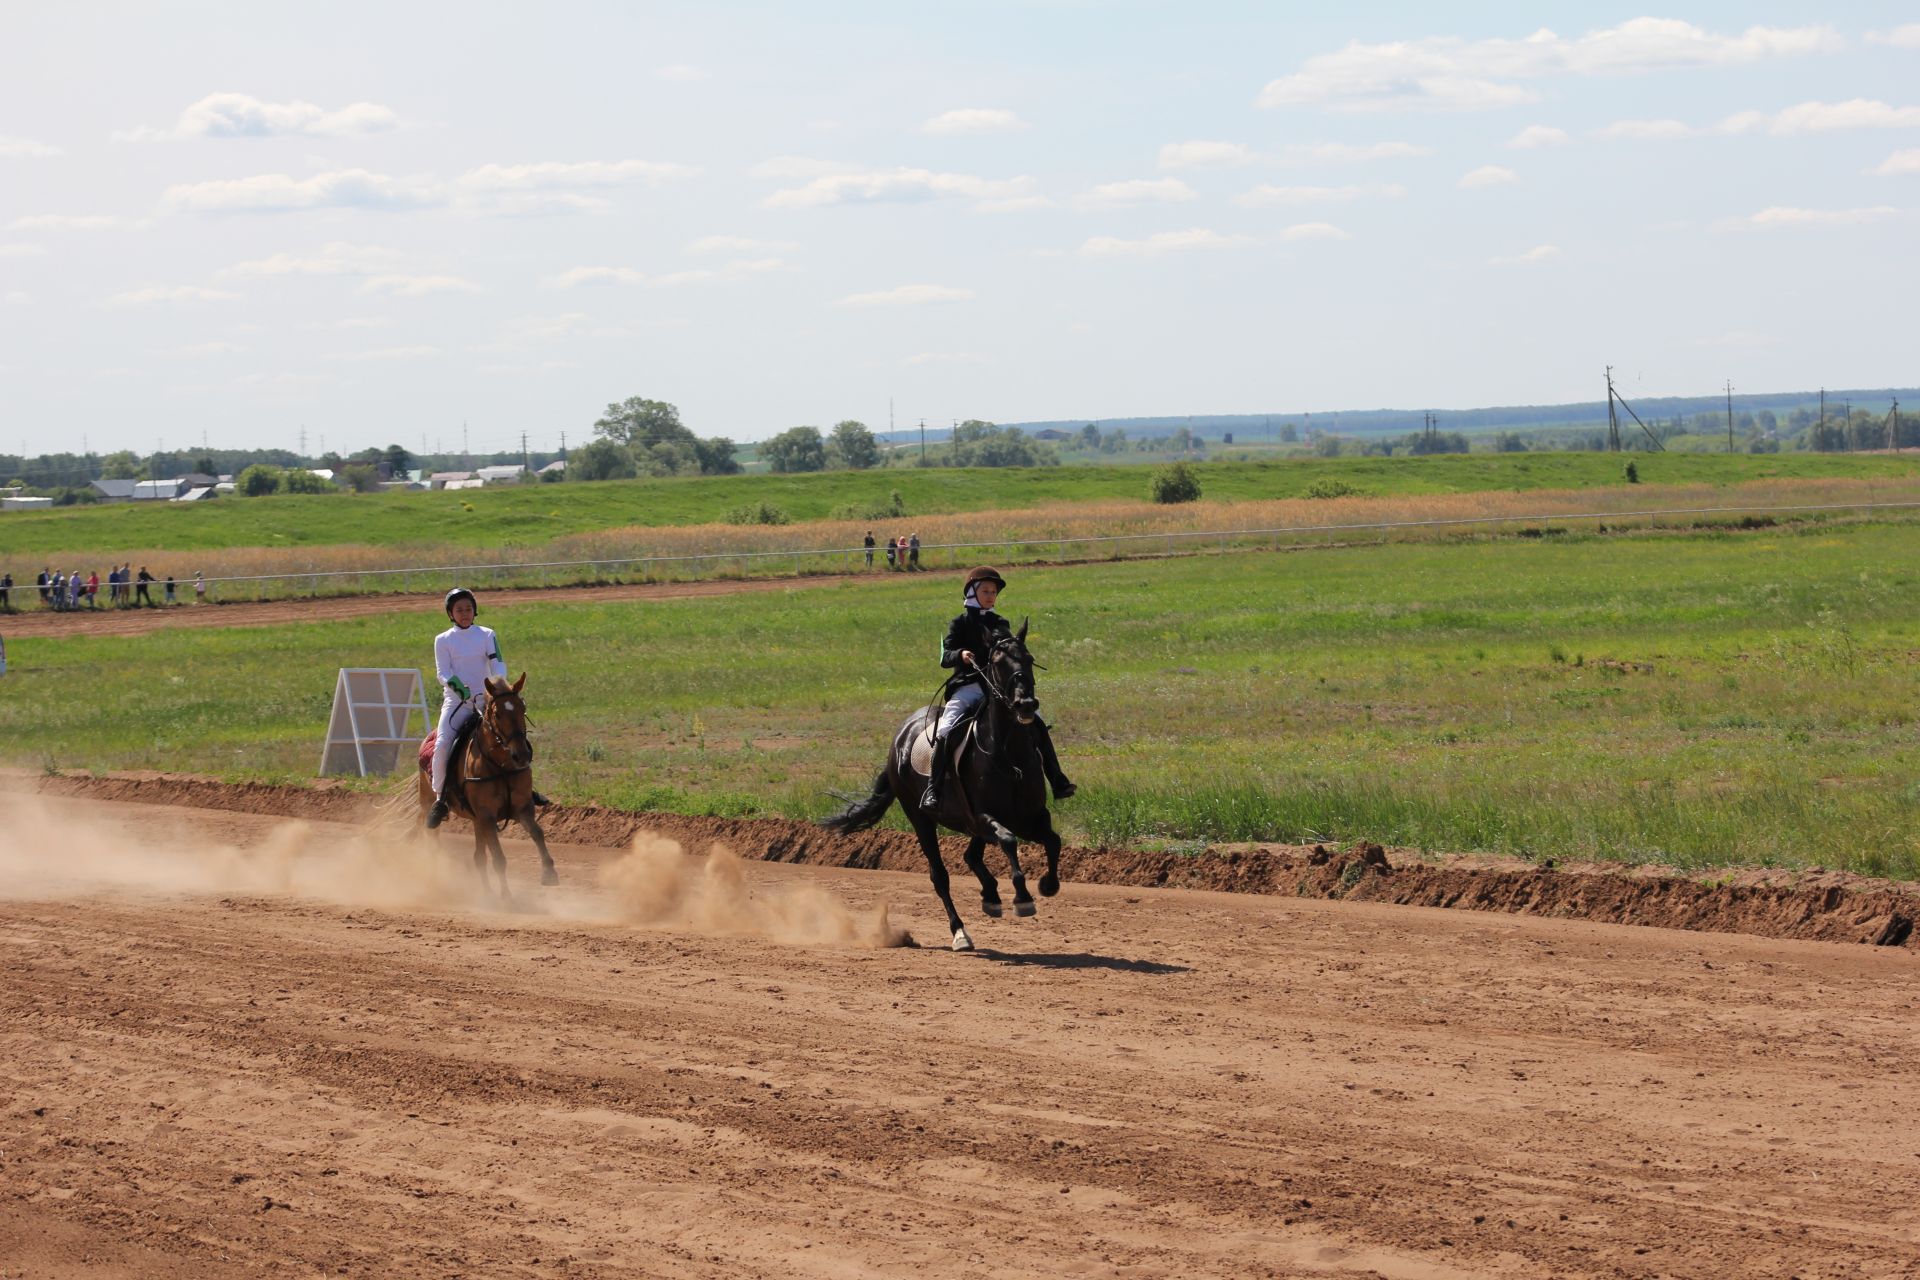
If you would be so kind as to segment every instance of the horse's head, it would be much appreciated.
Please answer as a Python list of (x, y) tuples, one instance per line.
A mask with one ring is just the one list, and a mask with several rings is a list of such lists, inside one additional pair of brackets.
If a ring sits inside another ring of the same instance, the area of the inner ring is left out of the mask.
[(523, 672), (519, 680), (510, 684), (503, 678), (489, 676), (485, 682), (488, 695), (483, 714), (483, 724), (495, 746), (505, 751), (508, 763), (516, 769), (530, 767), (533, 757), (533, 750), (527, 735), (528, 724), (525, 701), (521, 694), (526, 678)]
[(994, 685), (1020, 724), (1031, 724), (1038, 715), (1038, 701), (1034, 690), (1033, 659), (1025, 644), (1029, 623), (1023, 619), (1019, 632), (1000, 635), (995, 641), (989, 655), (988, 665), (993, 674)]

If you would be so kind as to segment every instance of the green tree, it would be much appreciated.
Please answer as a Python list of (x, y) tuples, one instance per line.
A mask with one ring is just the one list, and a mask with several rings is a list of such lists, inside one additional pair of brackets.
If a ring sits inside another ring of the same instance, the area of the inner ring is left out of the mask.
[(773, 471), (781, 473), (816, 472), (824, 469), (827, 461), (825, 443), (818, 429), (810, 426), (802, 426), (790, 429), (766, 441), (760, 448), (761, 455), (768, 459)]
[(1294, 443), (1298, 441), (1298, 429), (1293, 423), (1287, 423), (1282, 426), (1279, 435), (1279, 440), (1284, 443)]
[(383, 453), (387, 479), (404, 479), (407, 473), (413, 469), (414, 461), (409, 452), (403, 447), (397, 444), (390, 444)]
[(101, 477), (107, 479), (139, 479), (144, 473), (144, 468), (137, 456), (130, 451), (123, 450), (107, 455), (101, 462)]
[(345, 487), (359, 493), (374, 492), (378, 490), (380, 485), (380, 474), (370, 462), (349, 462), (338, 474), (339, 481)]
[(609, 404), (605, 414), (595, 422), (593, 430), (604, 439), (628, 446), (650, 447), (661, 442), (681, 442), (691, 446), (695, 440), (694, 433), (682, 424), (677, 407), (666, 402), (634, 397), (619, 403)]
[(302, 468), (289, 468), (283, 473), (282, 488), (284, 492), (302, 494), (333, 493), (339, 491), (335, 484), (309, 470)]
[(568, 479), (585, 481), (634, 478), (638, 473), (631, 451), (626, 447), (610, 439), (602, 439), (574, 449), (569, 459), (566, 474)]
[(844, 420), (834, 427), (829, 447), (830, 456), (836, 465), (850, 469), (869, 469), (879, 464), (881, 457), (879, 446), (871, 431), (857, 420)]
[(254, 464), (244, 469), (237, 477), (235, 483), (236, 492), (243, 496), (254, 497), (270, 495), (279, 492), (282, 486), (282, 473), (280, 469), (266, 464)]
[(1089, 423), (1082, 427), (1078, 435), (1079, 448), (1090, 451), (1096, 451), (1101, 447), (1102, 441), (1101, 432), (1097, 424)]
[(1177, 462), (1156, 472), (1152, 479), (1151, 494), (1155, 503), (1170, 504), (1196, 501), (1201, 495), (1201, 487), (1197, 471), (1187, 462)]
[(697, 440), (694, 446), (698, 460), (700, 473), (707, 475), (726, 475), (737, 474), (741, 469), (734, 456), (736, 447), (733, 441), (725, 436)]

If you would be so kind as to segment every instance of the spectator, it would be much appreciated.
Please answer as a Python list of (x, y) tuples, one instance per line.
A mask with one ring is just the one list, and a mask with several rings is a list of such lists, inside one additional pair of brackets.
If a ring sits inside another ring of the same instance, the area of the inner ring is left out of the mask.
[(37, 578), (37, 585), (40, 601), (43, 607), (47, 607), (50, 602), (49, 595), (50, 576), (47, 568), (43, 567)]
[(134, 604), (136, 608), (143, 602), (149, 607), (156, 607), (150, 595), (149, 585), (156, 580), (150, 573), (146, 566), (142, 566), (138, 573)]
[(118, 564), (110, 567), (108, 580), (109, 590), (109, 602), (111, 607), (118, 607), (121, 602), (120, 572)]
[(874, 562), (876, 540), (872, 530), (867, 530), (864, 537), (865, 563), (867, 568), (872, 569)]
[(202, 571), (196, 570), (194, 574), (193, 591), (196, 605), (204, 603), (206, 588), (206, 584)]
[(12, 609), (10, 599), (13, 580), (9, 571), (0, 577), (0, 613), (12, 613)]
[(81, 599), (84, 594), (84, 580), (76, 569), (68, 573), (68, 605), (70, 610), (78, 611)]
[(167, 606), (171, 607), (176, 604), (176, 584), (174, 576), (170, 573), (165, 579), (164, 588), (164, 601)]
[(890, 536), (886, 541), (885, 550), (885, 556), (889, 570), (895, 568), (897, 545), (895, 539)]
[(908, 567), (910, 571), (919, 571), (919, 564), (921, 543), (916, 531), (909, 538), (909, 558)]
[(904, 572), (908, 567), (907, 563), (909, 546), (907, 536), (901, 535), (896, 539), (898, 568)]
[(89, 610), (97, 608), (96, 600), (99, 583), (99, 578), (96, 570), (91, 570), (88, 576), (86, 588), (87, 603)]
[(6, 655), (4, 639), (0, 637), (0, 677), (6, 673)]

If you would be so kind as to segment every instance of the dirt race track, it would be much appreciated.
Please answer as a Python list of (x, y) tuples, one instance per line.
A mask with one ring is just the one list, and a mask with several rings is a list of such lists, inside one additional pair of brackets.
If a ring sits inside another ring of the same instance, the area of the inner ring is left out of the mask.
[(959, 899), (981, 951), (953, 955), (923, 875), (696, 857), (645, 838), (631, 852), (562, 844), (560, 889), (534, 886), (530, 846), (509, 843), (521, 911), (475, 902), (455, 834), (433, 851), (338, 821), (10, 794), (0, 857), (0, 1277), (279, 1275), (805, 1277), (1391, 1276), (1920, 1276), (1920, 954), (1908, 947), (1844, 945), (1305, 898), (1069, 884), (1031, 920), (984, 920), (972, 893)]

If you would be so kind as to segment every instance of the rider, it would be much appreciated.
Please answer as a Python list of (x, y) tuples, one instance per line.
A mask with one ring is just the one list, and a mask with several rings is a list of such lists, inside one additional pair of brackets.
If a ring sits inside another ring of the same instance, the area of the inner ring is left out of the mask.
[[(995, 568), (982, 566), (969, 572), (964, 585), (964, 611), (950, 622), (942, 645), (941, 666), (954, 672), (947, 682), (945, 704), (937, 726), (928, 783), (920, 807), (936, 810), (950, 762), (949, 738), (953, 730), (970, 719), (987, 695), (981, 666), (990, 656), (996, 640), (1011, 634), (1011, 627), (993, 608), (1006, 582)], [(1036, 715), (1031, 728), (1036, 737), (1045, 773), (1057, 801), (1071, 797), (1078, 788), (1063, 773), (1046, 723)]]
[[(494, 630), (476, 623), (477, 601), (472, 591), (460, 586), (447, 592), (443, 608), (454, 625), (434, 639), (435, 668), (444, 692), (432, 762), (431, 780), (436, 799), (426, 818), (426, 827), (435, 828), (448, 816), (448, 770), (453, 741), (460, 726), (479, 710), (486, 696), (485, 683), (490, 676), (505, 678), (508, 674)], [(548, 802), (536, 792), (533, 802), (544, 805)]]

